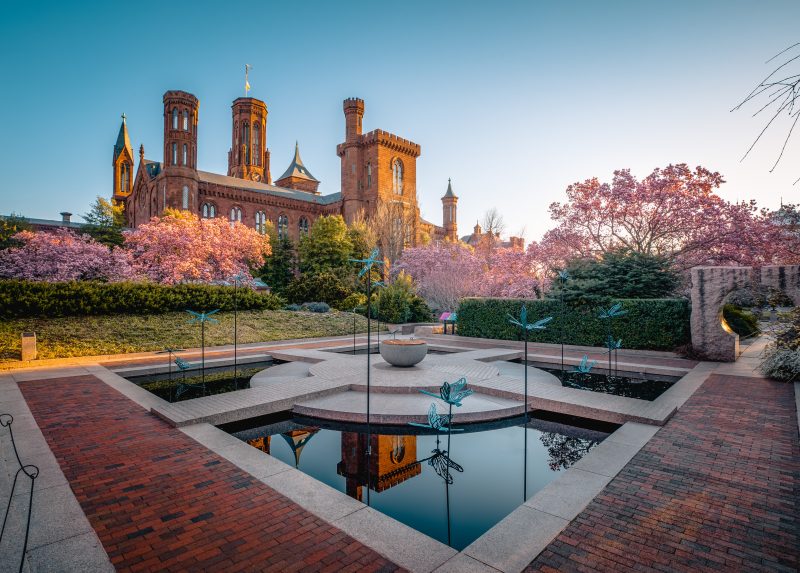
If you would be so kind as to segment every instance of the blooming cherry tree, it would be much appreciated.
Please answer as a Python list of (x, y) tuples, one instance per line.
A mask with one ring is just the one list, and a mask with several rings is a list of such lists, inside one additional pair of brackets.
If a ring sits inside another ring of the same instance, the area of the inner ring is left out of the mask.
[(127, 253), (119, 248), (110, 249), (106, 246), (95, 241), (90, 236), (83, 234), (76, 234), (67, 229), (59, 229), (53, 232), (41, 232), (23, 231), (15, 235), (14, 239), (22, 243), (20, 247), (14, 247), (0, 252), (0, 278), (10, 278), (39, 281), (55, 282), (77, 280), (94, 280), (113, 281), (128, 280), (134, 276)]
[(242, 273), (246, 281), (253, 279), (248, 269), (263, 266), (265, 257), (271, 253), (268, 237), (238, 222), (231, 223), (221, 218), (202, 219), (186, 211), (166, 210), (162, 217), (153, 217), (150, 221), (125, 234), (125, 242), (135, 271), (155, 282), (170, 284), (189, 282), (204, 282), (228, 280), (232, 276)]

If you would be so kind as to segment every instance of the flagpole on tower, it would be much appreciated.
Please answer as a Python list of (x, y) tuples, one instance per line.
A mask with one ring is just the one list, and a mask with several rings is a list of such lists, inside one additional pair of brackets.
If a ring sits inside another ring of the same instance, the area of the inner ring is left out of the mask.
[(249, 64), (245, 64), (245, 97), (248, 97), (249, 89), (250, 91), (250, 86), (248, 76), (249, 78), (249, 70), (252, 69), (252, 65)]

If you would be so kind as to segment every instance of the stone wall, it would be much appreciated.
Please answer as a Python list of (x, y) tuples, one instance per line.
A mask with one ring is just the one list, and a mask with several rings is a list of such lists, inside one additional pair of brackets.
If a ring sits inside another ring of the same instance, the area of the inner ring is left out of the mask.
[(722, 307), (728, 295), (736, 289), (761, 285), (778, 289), (786, 293), (796, 304), (800, 303), (800, 265), (764, 266), (758, 271), (750, 267), (696, 267), (691, 270), (691, 300), (692, 304), (691, 323), (692, 347), (710, 360), (727, 361), (735, 361), (739, 353), (739, 336), (729, 329), (722, 319)]

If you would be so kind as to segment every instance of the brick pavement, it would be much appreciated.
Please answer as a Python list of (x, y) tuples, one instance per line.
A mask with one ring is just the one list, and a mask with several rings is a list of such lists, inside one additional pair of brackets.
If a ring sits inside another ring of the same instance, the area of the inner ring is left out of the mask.
[(78, 500), (116, 568), (123, 571), (399, 571), (399, 567), (281, 495), (180, 432), (165, 424), (92, 375), (21, 383), (20, 388)]
[(661, 429), (590, 505), (532, 562), (526, 571), (636, 572), (663, 571), (797, 571), (800, 564), (800, 452), (793, 386), (757, 378), (712, 375), (665, 427)]

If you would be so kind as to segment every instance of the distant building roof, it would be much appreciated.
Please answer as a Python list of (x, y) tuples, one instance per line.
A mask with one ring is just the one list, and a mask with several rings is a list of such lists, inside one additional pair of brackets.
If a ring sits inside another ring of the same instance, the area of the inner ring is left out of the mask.
[(279, 181), (288, 177), (294, 177), (308, 180), (318, 182), (304, 165), (300, 156), (298, 143), (296, 142), (295, 152), (294, 157), (292, 162), (282, 176), (277, 179)]

